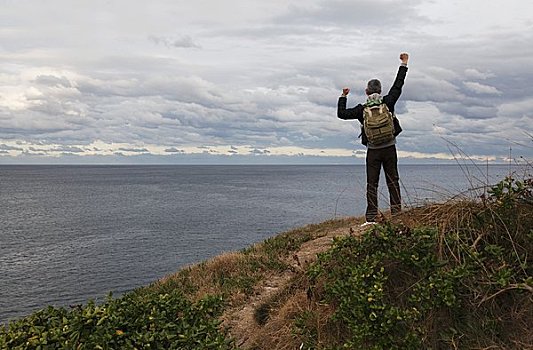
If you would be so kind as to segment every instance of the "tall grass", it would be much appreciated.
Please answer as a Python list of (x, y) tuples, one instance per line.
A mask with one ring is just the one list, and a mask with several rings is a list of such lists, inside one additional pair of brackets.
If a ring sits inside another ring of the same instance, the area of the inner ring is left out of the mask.
[(351, 236), (339, 239), (331, 250), (321, 256), (318, 263), (308, 272), (309, 282), (308, 287), (312, 292), (312, 304), (299, 316), (297, 324), (305, 348), (314, 349), (345, 348), (370, 349), (482, 349), (486, 348), (519, 349), (533, 347), (533, 336), (530, 326), (533, 322), (533, 268), (531, 254), (533, 250), (533, 180), (520, 181), (509, 177), (488, 190), (488, 196), (479, 200), (457, 200), (410, 210), (391, 221), (375, 227), (359, 238)]

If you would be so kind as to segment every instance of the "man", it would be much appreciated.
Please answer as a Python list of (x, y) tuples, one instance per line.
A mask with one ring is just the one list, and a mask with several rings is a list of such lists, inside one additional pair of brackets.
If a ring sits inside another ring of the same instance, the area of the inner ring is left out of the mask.
[[(367, 147), (366, 164), (367, 186), (367, 198), (366, 221), (363, 226), (375, 223), (378, 212), (378, 186), (380, 173), (382, 165), (384, 170), (390, 199), (391, 213), (395, 214), (401, 211), (401, 198), (397, 165), (396, 137), (402, 130), (395, 116), (393, 122), (394, 127), (391, 139), (383, 143), (374, 144), (369, 141), (363, 126), (361, 134), (362, 138), (362, 143)], [(350, 120), (357, 119), (364, 126), (364, 116), (365, 106), (375, 105), (384, 103), (390, 112), (394, 117), (394, 107), (401, 94), (407, 72), (408, 54), (403, 52), (400, 56), (401, 64), (397, 73), (396, 78), (388, 94), (381, 97), (381, 81), (374, 79), (369, 81), (366, 88), (367, 102), (365, 105), (359, 104), (352, 108), (346, 108), (347, 99), (350, 89), (344, 88), (341, 96), (338, 101), (338, 109), (337, 114), (338, 118), (345, 120)], [(366, 112), (368, 116), (368, 108)]]

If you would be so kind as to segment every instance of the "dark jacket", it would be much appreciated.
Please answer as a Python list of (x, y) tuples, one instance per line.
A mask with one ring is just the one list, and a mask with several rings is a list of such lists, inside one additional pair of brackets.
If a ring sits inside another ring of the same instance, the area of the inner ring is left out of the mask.
[[(404, 66), (400, 66), (397, 73), (395, 80), (388, 94), (382, 97), (390, 112), (394, 115), (394, 107), (401, 94), (408, 68)], [(347, 98), (341, 96), (338, 101), (338, 107), (337, 114), (338, 118), (345, 120), (350, 120), (357, 119), (363, 125), (363, 111), (364, 107), (361, 103), (352, 108), (346, 108)], [(399, 122), (397, 118), (394, 118), (395, 136), (397, 136), (402, 130)], [(368, 141), (365, 132), (361, 126), (362, 133), (361, 131), (363, 145), (367, 145)]]

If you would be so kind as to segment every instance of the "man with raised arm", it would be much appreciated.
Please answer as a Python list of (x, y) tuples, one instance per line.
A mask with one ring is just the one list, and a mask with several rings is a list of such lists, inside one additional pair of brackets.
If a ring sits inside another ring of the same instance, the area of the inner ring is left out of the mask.
[(357, 119), (361, 124), (362, 144), (367, 147), (366, 162), (367, 190), (367, 198), (366, 221), (363, 226), (375, 223), (378, 212), (378, 186), (381, 167), (383, 167), (389, 192), (391, 213), (395, 214), (401, 212), (401, 197), (397, 162), (396, 137), (402, 130), (398, 120), (394, 114), (394, 107), (401, 94), (407, 71), (407, 65), (409, 57), (408, 53), (402, 53), (400, 57), (401, 63), (394, 82), (387, 95), (381, 96), (381, 81), (374, 79), (368, 81), (366, 89), (367, 100), (365, 104), (359, 104), (352, 108), (346, 108), (347, 96), (350, 92), (350, 88), (343, 88), (342, 93), (338, 101), (337, 117), (341, 119), (348, 120)]

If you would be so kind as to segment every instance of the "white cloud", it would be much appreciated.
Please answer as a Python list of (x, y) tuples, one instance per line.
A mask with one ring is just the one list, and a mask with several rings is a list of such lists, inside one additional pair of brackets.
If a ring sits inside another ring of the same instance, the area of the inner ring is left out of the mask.
[(360, 0), (355, 2), (347, 0), (322, 0), (320, 1), (310, 1), (303, 4), (291, 3), (288, 8), (288, 12), (276, 19), (277, 23), (293, 25), (303, 24), (313, 26), (325, 26), (346, 27), (350, 28), (354, 26), (355, 21), (358, 27), (368, 31), (368, 27), (382, 30), (386, 27), (390, 29), (395, 27), (402, 26), (411, 21), (425, 22), (427, 18), (420, 16), (415, 7), (420, 1), (406, 0), (400, 3), (388, 0)]
[(494, 74), (489, 72), (481, 72), (475, 68), (466, 68), (464, 74), (465, 72), (465, 77), (472, 79), (476, 79), (483, 80), (494, 77)]
[(522, 100), (503, 103), (498, 107), (498, 116), (503, 120), (507, 119), (518, 118), (522, 119), (524, 117), (529, 120), (530, 123), (528, 125), (524, 125), (524, 129), (528, 130), (533, 130), (533, 98), (527, 98)]
[(463, 82), (464, 85), (471, 91), (472, 91), (477, 94), (499, 95), (501, 95), (501, 92), (496, 88), (492, 86), (485, 85), (475, 82)]

